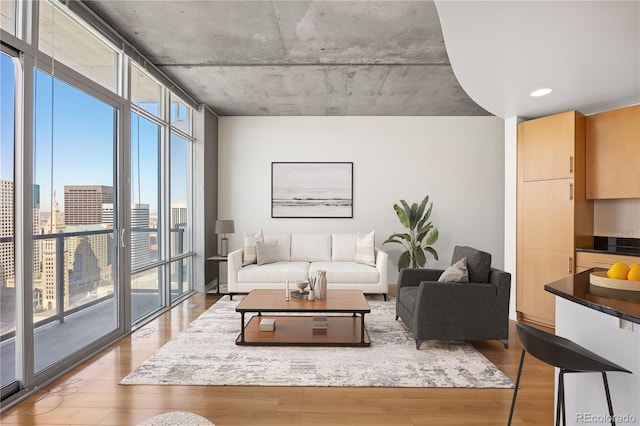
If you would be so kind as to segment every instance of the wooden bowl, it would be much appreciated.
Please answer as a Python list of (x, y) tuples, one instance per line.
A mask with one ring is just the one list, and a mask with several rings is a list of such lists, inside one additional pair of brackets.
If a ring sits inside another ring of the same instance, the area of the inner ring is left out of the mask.
[(640, 292), (640, 281), (634, 281), (618, 279), (614, 279), (607, 277), (607, 271), (599, 271), (590, 273), (590, 283), (596, 286), (620, 290), (636, 291)]

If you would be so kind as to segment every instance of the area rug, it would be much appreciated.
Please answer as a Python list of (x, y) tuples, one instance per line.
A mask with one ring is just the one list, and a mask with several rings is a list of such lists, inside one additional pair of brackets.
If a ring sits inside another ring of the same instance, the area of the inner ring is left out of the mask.
[(183, 426), (187, 425), (192, 426), (215, 426), (214, 424), (203, 417), (190, 412), (174, 411), (155, 416), (143, 422), (138, 424), (138, 426)]
[(203, 385), (383, 387), (512, 388), (513, 382), (469, 343), (459, 342), (427, 341), (417, 351), (411, 334), (401, 320), (395, 321), (395, 301), (369, 300), (372, 313), (365, 316), (365, 322), (371, 341), (371, 346), (363, 348), (325, 347), (271, 347), (237, 346), (235, 340), (240, 331), (240, 314), (234, 311), (241, 298), (236, 296), (233, 301), (225, 296), (123, 379), (120, 383), (126, 385)]

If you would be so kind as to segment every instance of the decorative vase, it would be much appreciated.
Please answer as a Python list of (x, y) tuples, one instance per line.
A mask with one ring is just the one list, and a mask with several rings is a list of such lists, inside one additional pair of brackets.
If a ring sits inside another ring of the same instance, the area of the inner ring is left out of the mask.
[(317, 279), (316, 284), (314, 290), (316, 299), (326, 299), (327, 295), (327, 286), (326, 271), (321, 270), (316, 271), (317, 275)]
[(310, 290), (308, 294), (308, 300), (310, 301), (314, 301), (316, 297), (315, 296), (315, 292), (314, 290)]

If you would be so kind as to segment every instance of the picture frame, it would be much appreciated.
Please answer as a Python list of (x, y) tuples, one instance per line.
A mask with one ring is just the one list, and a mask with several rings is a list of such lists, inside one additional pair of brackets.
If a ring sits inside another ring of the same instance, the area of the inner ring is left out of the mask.
[(271, 218), (353, 218), (353, 162), (272, 162), (271, 173)]

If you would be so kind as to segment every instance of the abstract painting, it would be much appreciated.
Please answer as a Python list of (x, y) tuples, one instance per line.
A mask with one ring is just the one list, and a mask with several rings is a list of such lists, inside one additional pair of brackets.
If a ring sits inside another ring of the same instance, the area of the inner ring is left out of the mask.
[(353, 218), (353, 162), (272, 162), (272, 218)]

